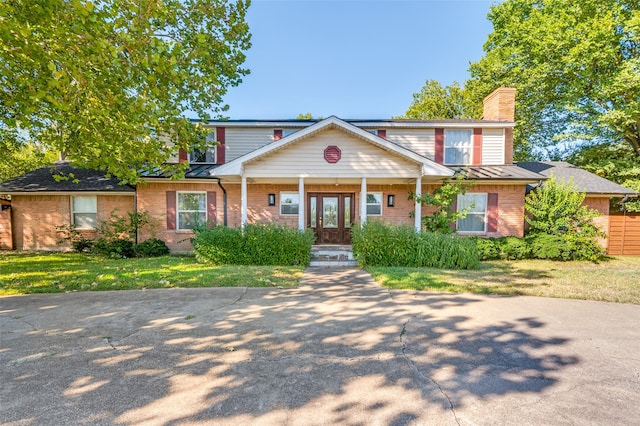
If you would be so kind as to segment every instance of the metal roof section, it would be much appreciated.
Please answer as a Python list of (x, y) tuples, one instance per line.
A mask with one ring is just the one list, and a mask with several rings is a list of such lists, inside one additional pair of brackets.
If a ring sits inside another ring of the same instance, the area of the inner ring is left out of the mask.
[(533, 161), (535, 162), (518, 162), (517, 165), (528, 170), (539, 174), (547, 178), (553, 173), (559, 181), (565, 182), (572, 178), (575, 184), (580, 191), (593, 195), (598, 194), (616, 196), (638, 196), (637, 192), (573, 165), (567, 162), (555, 162), (551, 161), (543, 162)]
[[(76, 167), (64, 161), (59, 161), (50, 166), (40, 168), (15, 178), (10, 179), (0, 184), (0, 193), (6, 194), (17, 193), (82, 192), (128, 193), (135, 194), (135, 187), (130, 185), (120, 185), (118, 179), (105, 177), (106, 172)], [(55, 175), (68, 176), (73, 173), (73, 178), (56, 181)]]
[(450, 167), (455, 171), (455, 176), (464, 175), (467, 179), (478, 180), (512, 180), (534, 182), (538, 182), (546, 179), (546, 177), (538, 173), (526, 169), (514, 164), (512, 165), (501, 165), (479, 166), (460, 166)]
[[(192, 164), (185, 172), (184, 179), (210, 179), (212, 170), (221, 166), (216, 164)], [(162, 178), (168, 179), (172, 178), (172, 174), (163, 172), (159, 169), (155, 169), (152, 171), (144, 171), (140, 174), (142, 178), (151, 178), (149, 179)]]
[(334, 116), (332, 116), (300, 130), (286, 137), (264, 146), (242, 156), (211, 171), (211, 176), (238, 175), (243, 175), (244, 164), (275, 152), (325, 129), (334, 128), (340, 129), (348, 133), (370, 142), (374, 145), (392, 152), (400, 156), (422, 164), (422, 175), (441, 176), (445, 177), (454, 175), (452, 170), (397, 144), (382, 138)]

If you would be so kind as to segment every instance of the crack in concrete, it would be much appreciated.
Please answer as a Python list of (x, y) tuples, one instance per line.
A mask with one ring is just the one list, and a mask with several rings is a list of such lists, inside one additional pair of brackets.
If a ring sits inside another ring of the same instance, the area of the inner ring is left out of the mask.
[(416, 374), (423, 381), (430, 381), (437, 387), (439, 391), (447, 401), (449, 405), (449, 409), (454, 417), (456, 424), (460, 425), (460, 422), (457, 416), (453, 403), (448, 395), (437, 381), (431, 377), (427, 375), (422, 373), (417, 367), (413, 360), (409, 356), (406, 352), (407, 346), (404, 340), (404, 335), (407, 333), (406, 328), (410, 321), (417, 317), (414, 315), (407, 320), (403, 325), (399, 337), (400, 341), (402, 345), (402, 354)]
[(248, 291), (248, 287), (245, 287), (243, 293), (234, 301), (227, 306), (232, 306), (241, 301)]
[(115, 350), (118, 350), (118, 348), (112, 344), (111, 340), (113, 339), (110, 337), (104, 337), (103, 339), (105, 343), (109, 345), (110, 346)]

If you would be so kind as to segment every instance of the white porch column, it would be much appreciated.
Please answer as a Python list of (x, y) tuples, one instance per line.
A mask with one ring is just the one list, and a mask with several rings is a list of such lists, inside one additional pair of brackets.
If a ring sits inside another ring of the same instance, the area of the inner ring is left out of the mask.
[(301, 232), (305, 230), (305, 202), (304, 181), (304, 177), (299, 177), (299, 199), (298, 222), (298, 228)]
[[(415, 205), (415, 225), (416, 231), (421, 232), (422, 217), (421, 208), (421, 203), (416, 200)], [(416, 191), (415, 189), (416, 198), (421, 197), (422, 193), (422, 182), (421, 178), (417, 178), (416, 183)]]
[(247, 204), (247, 180), (245, 176), (242, 176), (241, 187), (241, 227), (243, 230), (248, 220), (248, 216), (247, 211), (248, 211)]
[(364, 225), (367, 220), (367, 180), (364, 176), (361, 181), (361, 185), (360, 208), (360, 214), (361, 224)]

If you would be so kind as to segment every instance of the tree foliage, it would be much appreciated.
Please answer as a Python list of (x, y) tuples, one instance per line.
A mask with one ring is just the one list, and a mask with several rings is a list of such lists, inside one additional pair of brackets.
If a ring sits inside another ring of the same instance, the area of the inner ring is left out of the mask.
[(190, 149), (201, 141), (203, 131), (183, 116), (191, 111), (203, 120), (226, 109), (221, 102), (228, 88), (239, 84), (248, 71), (241, 66), (245, 59), (244, 51), (251, 46), (245, 15), (250, 1), (194, 0), (95, 0), (3, 0), (0, 4), (0, 128), (6, 131), (19, 129), (43, 146), (63, 153), (80, 165), (105, 170), (126, 182), (135, 182), (139, 170), (161, 166), (176, 148)]
[(2, 153), (0, 164), (0, 182), (18, 176), (35, 169), (53, 163), (57, 158), (55, 153), (28, 141), (23, 140), (18, 134), (7, 129), (0, 129), (0, 153)]
[(591, 237), (599, 236), (601, 233), (592, 221), (600, 213), (583, 205), (586, 194), (579, 191), (572, 180), (560, 183), (553, 174), (542, 186), (529, 193), (525, 199), (525, 209), (528, 214), (524, 217), (530, 226), (529, 230), (530, 234), (562, 235), (568, 233)]
[[(632, 149), (628, 144), (619, 143), (617, 144), (604, 144), (588, 146), (582, 148), (574, 152), (568, 157), (567, 161), (595, 174), (620, 184), (625, 187), (636, 191), (640, 194), (640, 164)], [(640, 211), (640, 202), (634, 198), (624, 204), (625, 210), (637, 212)], [(623, 207), (619, 205), (620, 199), (614, 201), (613, 209), (620, 209)]]
[(586, 139), (628, 144), (636, 157), (640, 159), (640, 2), (636, 0), (505, 0), (492, 6), (488, 17), (493, 25), (493, 30), (484, 46), (485, 56), (470, 68), (472, 78), (466, 86), (477, 102), (499, 86), (517, 87), (516, 130), (514, 136), (516, 147), (516, 158), (523, 159), (529, 156), (544, 156), (549, 145), (583, 143)]
[(427, 80), (421, 91), (413, 94), (413, 99), (412, 103), (403, 116), (397, 118), (432, 120), (430, 119), (450, 119), (473, 118), (480, 118), (482, 114), (481, 104), (476, 103), (465, 88), (461, 87), (457, 81), (450, 85), (443, 87), (440, 82), (433, 80)]

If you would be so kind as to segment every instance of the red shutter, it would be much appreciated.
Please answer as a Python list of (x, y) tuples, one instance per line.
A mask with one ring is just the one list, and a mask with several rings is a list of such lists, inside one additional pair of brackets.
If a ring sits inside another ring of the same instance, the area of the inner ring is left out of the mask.
[(487, 201), (487, 232), (498, 232), (498, 193), (489, 193)]
[(472, 165), (482, 165), (482, 128), (473, 128), (473, 154)]
[(206, 195), (207, 199), (207, 216), (208, 220), (207, 221), (209, 226), (215, 226), (217, 221), (216, 197), (216, 192), (210, 192), (208, 191)]
[(385, 138), (386, 140), (386, 129), (378, 129), (377, 131), (377, 135), (382, 138)]
[(440, 128), (435, 128), (435, 162), (439, 164), (443, 164), (444, 156), (444, 129)]
[(176, 191), (166, 191), (166, 225), (168, 230), (176, 230)]
[(225, 140), (225, 127), (216, 127), (216, 139), (219, 144), (216, 147), (216, 164), (224, 164), (225, 162), (226, 143)]
[[(457, 196), (456, 196), (450, 208), (450, 211), (453, 213), (457, 212)], [(455, 222), (451, 222), (450, 224), (450, 228), (455, 231), (457, 227), (457, 223)]]
[(278, 141), (278, 140), (282, 139), (283, 135), (283, 130), (281, 129), (274, 129), (274, 135), (273, 137), (274, 141)]
[(183, 149), (181, 148), (180, 147), (178, 156), (179, 160), (179, 163), (183, 163), (187, 161), (188, 157), (188, 153)]

